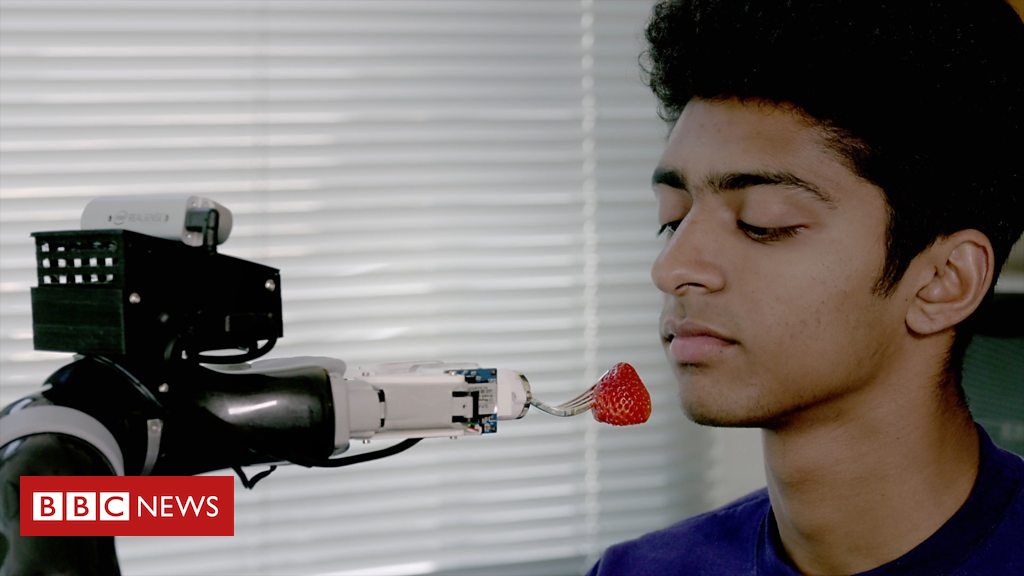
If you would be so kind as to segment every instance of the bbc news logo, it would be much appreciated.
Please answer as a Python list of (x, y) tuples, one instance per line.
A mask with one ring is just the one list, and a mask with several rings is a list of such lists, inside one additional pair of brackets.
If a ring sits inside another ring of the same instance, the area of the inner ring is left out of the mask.
[(77, 476), (22, 476), (20, 490), (20, 527), (22, 536), (228, 536), (234, 535), (234, 478), (229, 476), (145, 476), (141, 477)]
[(131, 517), (131, 503), (136, 505), (135, 517), (169, 518), (204, 515), (210, 519), (219, 516), (218, 495), (202, 495), (198, 499), (190, 495), (183, 498), (179, 495), (137, 496), (133, 499), (130, 492), (72, 492), (33, 492), (33, 521), (129, 521)]

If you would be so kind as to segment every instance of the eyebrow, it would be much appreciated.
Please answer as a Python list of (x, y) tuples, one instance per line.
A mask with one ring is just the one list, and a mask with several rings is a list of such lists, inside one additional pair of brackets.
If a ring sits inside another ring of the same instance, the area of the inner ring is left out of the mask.
[[(827, 192), (789, 172), (781, 171), (760, 171), (740, 172), (714, 173), (705, 178), (705, 185), (714, 193), (718, 194), (728, 191), (737, 191), (756, 186), (781, 186), (798, 188), (807, 192), (819, 201), (831, 208), (835, 208), (836, 202)], [(654, 171), (652, 178), (652, 186), (662, 185), (681, 190), (690, 191), (685, 174), (675, 169), (659, 166)]]

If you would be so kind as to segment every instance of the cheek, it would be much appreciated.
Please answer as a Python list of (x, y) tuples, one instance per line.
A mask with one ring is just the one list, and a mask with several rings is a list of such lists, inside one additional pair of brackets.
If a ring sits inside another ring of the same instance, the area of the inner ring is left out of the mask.
[(870, 293), (870, 283), (860, 279), (845, 281), (839, 278), (818, 278), (797, 291), (778, 295), (764, 306), (763, 320), (759, 322), (762, 334), (756, 338), (754, 354), (758, 370), (776, 384), (804, 395), (808, 386), (817, 387), (829, 382), (839, 387), (852, 385), (869, 377), (885, 354), (890, 338), (888, 334), (892, 316), (882, 300)]
[(747, 283), (745, 313), (742, 319), (744, 332), (759, 343), (759, 348), (769, 351), (768, 361), (785, 358), (791, 364), (835, 363), (851, 356), (854, 348), (864, 348), (888, 322), (886, 310), (881, 299), (872, 293), (877, 268), (870, 258), (824, 257), (795, 259), (784, 266), (778, 265), (772, 271), (753, 264), (746, 273), (761, 281)]

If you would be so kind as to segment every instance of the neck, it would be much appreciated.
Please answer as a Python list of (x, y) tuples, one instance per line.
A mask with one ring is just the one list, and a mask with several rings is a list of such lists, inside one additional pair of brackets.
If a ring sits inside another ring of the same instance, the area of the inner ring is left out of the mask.
[(947, 393), (937, 394), (933, 378), (923, 378), (913, 387), (908, 380), (875, 383), (850, 396), (808, 411), (778, 427), (762, 432), (769, 492), (783, 547), (797, 567), (807, 574), (850, 574), (868, 570), (900, 557), (933, 534), (966, 501), (977, 475), (979, 454), (977, 431), (967, 409), (961, 405), (950, 385)]

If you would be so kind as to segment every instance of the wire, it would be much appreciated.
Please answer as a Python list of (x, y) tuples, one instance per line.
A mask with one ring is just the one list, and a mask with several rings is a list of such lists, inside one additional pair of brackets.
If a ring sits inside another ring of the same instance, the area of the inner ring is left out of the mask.
[[(400, 453), (410, 448), (420, 442), (423, 438), (414, 438), (405, 440), (387, 448), (336, 459), (310, 460), (298, 458), (289, 459), (281, 458), (285, 461), (311, 468), (336, 468), (371, 461)], [(246, 489), (252, 489), (259, 481), (268, 476), (277, 469), (276, 464), (248, 479), (240, 465), (233, 465), (232, 468)]]
[(243, 354), (216, 356), (203, 354), (206, 350), (197, 351), (191, 350), (181, 336), (177, 336), (169, 341), (164, 351), (164, 362), (169, 365), (183, 362), (190, 365), (201, 364), (223, 365), (228, 364), (240, 364), (260, 358), (270, 352), (276, 344), (277, 336), (272, 336), (267, 338), (263, 346), (259, 346), (259, 341), (253, 341), (243, 348), (239, 346), (239, 350), (245, 350)]
[(141, 396), (150, 404), (162, 413), (164, 409), (163, 405), (143, 383), (133, 374), (124, 367), (112, 359), (101, 355), (84, 355), (83, 360), (88, 359), (112, 369), (117, 372), (126, 379)]
[(273, 472), (277, 469), (277, 465), (271, 465), (268, 469), (261, 472), (252, 477), (251, 479), (246, 476), (240, 465), (234, 465), (231, 469), (235, 472), (245, 488), (250, 490), (261, 480)]
[(410, 448), (420, 442), (423, 438), (410, 438), (384, 449), (367, 452), (351, 456), (333, 459), (329, 458), (317, 461), (315, 460), (307, 460), (303, 462), (292, 461), (294, 463), (310, 467), (335, 468), (371, 461), (400, 453)]
[(258, 358), (266, 354), (273, 348), (276, 343), (276, 337), (272, 337), (267, 340), (263, 347), (259, 347), (255, 341), (246, 348), (247, 351), (243, 354), (227, 356), (213, 356), (197, 353), (191, 356), (194, 362), (209, 364), (237, 364), (247, 362)]

